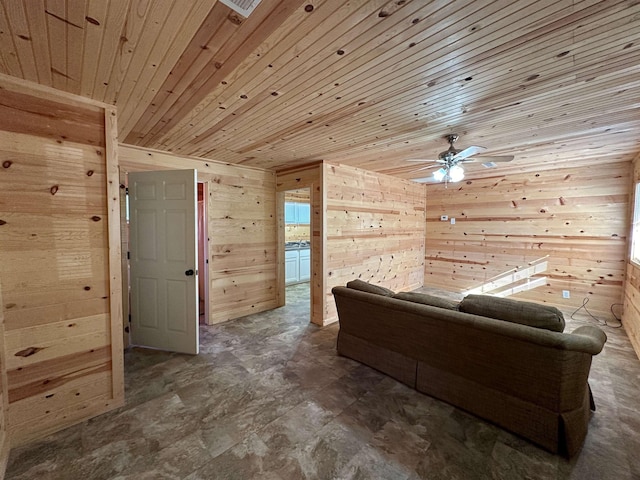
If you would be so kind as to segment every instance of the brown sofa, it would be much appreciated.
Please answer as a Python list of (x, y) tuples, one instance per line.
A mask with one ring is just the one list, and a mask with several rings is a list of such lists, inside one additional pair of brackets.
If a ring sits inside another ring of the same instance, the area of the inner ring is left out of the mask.
[[(349, 282), (353, 288), (339, 286), (332, 289), (337, 307), (340, 327), (337, 344), (338, 353), (370, 366), (422, 392), (445, 401), (524, 437), (550, 451), (571, 456), (580, 450), (587, 432), (592, 402), (587, 382), (592, 358), (602, 350), (607, 337), (599, 327), (582, 326), (569, 333), (534, 327), (459, 311), (459, 306), (445, 300), (433, 302), (433, 297), (410, 294), (397, 294), (385, 289), (373, 294), (364, 282)], [(485, 296), (476, 296), (467, 300), (469, 310), (488, 307), (504, 300)], [(523, 310), (508, 308), (507, 317)], [(565, 327), (560, 314), (561, 327), (550, 326), (558, 331)]]

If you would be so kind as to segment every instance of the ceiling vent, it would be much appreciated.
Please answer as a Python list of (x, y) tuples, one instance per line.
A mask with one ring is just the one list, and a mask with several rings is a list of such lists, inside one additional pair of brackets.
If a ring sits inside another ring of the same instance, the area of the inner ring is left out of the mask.
[(241, 15), (246, 18), (250, 15), (260, 2), (260, 0), (220, 0), (223, 4), (229, 7)]

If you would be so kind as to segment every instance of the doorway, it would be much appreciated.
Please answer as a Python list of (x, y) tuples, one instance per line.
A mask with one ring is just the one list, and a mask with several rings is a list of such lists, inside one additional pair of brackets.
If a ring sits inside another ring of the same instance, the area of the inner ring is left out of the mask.
[(311, 242), (312, 238), (311, 221), (311, 202), (310, 195), (311, 191), (309, 187), (292, 190), (284, 191), (284, 205), (285, 277), (285, 304), (302, 302), (306, 300), (309, 304), (311, 297), (310, 289), (311, 281)]

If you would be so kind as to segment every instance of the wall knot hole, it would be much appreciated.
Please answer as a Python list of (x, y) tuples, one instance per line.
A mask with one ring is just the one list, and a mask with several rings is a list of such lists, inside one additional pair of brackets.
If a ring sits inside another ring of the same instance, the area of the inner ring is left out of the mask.
[(24, 357), (28, 357), (34, 354), (43, 349), (38, 347), (29, 347), (27, 348), (19, 351), (14, 354), (16, 356)]

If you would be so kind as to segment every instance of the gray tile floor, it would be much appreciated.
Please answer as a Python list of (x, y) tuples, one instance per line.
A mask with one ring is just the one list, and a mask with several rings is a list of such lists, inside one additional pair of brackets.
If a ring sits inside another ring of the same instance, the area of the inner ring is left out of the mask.
[[(598, 408), (591, 421), (589, 434), (581, 454), (570, 461), (548, 453), (528, 442), (464, 412), (415, 391), (367, 367), (335, 354), (337, 325), (321, 328), (309, 325), (308, 283), (288, 288), (288, 306), (276, 310), (201, 329), (202, 354), (194, 357), (137, 349), (126, 352), (126, 406), (48, 437), (44, 440), (12, 451), (6, 479), (191, 479), (272, 479), (276, 480), (307, 479), (640, 479), (640, 363), (623, 331), (604, 327), (609, 339), (604, 351), (594, 359), (590, 381)], [(581, 312), (568, 322), (568, 331), (582, 324), (595, 322)]]

